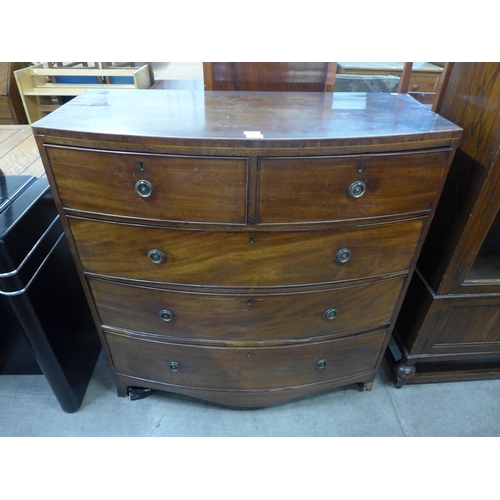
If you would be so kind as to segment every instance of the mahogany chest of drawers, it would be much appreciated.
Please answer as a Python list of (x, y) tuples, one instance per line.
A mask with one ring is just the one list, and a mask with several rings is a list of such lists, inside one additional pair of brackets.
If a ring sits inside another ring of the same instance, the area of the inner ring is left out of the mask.
[(462, 130), (405, 95), (390, 94), (253, 92), (203, 92), (148, 90), (88, 91), (33, 125), (41, 154), (120, 395), (125, 396), (131, 387), (165, 390), (237, 407), (263, 406), (356, 382), (370, 390), (387, 346), (393, 325)]

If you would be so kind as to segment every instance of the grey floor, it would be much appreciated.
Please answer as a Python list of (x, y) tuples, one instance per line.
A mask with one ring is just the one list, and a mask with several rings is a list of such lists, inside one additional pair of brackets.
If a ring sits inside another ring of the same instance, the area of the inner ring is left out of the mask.
[(134, 401), (117, 396), (112, 377), (105, 359), (101, 354), (80, 410), (69, 415), (62, 411), (43, 375), (4, 375), (0, 377), (0, 436), (49, 437), (94, 437), (174, 437), (405, 437), (409, 436), (492, 437), (500, 435), (500, 380), (457, 382), (407, 386), (397, 390), (390, 379), (388, 366), (384, 361), (371, 392), (361, 392), (356, 385), (348, 386), (325, 393), (262, 409), (243, 410), (226, 408), (181, 396), (155, 391), (146, 399)]
[[(356, 386), (348, 386), (325, 393), (263, 409), (245, 410), (230, 409), (155, 390), (147, 399), (136, 401), (117, 397), (112, 377), (105, 358), (101, 355), (81, 407), (76, 413), (68, 414), (62, 411), (43, 375), (0, 376), (0, 436), (29, 437), (75, 437), (79, 436), (90, 437), (174, 437), (282, 437), (409, 437), (465, 436), (500, 437), (500, 380), (494, 380), (417, 385), (396, 389), (390, 379), (388, 366), (384, 361), (371, 392), (360, 392)], [(155, 63), (155, 76), (159, 79), (202, 79), (201, 63)]]

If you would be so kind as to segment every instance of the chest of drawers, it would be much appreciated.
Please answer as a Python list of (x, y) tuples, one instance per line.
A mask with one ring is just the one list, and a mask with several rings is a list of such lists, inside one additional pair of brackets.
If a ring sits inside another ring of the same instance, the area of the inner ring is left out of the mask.
[(202, 92), (149, 90), (88, 91), (33, 125), (41, 154), (120, 395), (125, 396), (131, 387), (165, 390), (232, 406), (263, 406), (357, 382), (365, 389), (370, 389), (388, 343), (392, 327), (456, 147), (460, 128), (426, 109), (408, 96), (387, 94), (348, 94), (265, 92)]

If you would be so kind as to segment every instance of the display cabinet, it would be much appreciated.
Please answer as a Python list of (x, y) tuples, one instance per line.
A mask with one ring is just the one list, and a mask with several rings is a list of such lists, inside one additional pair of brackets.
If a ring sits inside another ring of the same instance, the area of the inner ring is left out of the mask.
[(394, 365), (395, 386), (413, 383), (492, 378), (500, 376), (500, 98), (500, 63), (455, 63), (439, 110), (440, 114), (462, 127), (464, 131), (431, 226), (394, 330), (394, 343), (388, 353)]

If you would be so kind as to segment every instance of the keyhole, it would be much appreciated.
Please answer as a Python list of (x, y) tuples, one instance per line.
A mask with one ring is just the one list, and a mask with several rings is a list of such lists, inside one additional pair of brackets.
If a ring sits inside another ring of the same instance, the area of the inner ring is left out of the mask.
[(143, 163), (141, 162), (139, 162), (139, 170), (142, 172), (144, 172), (145, 169)]

